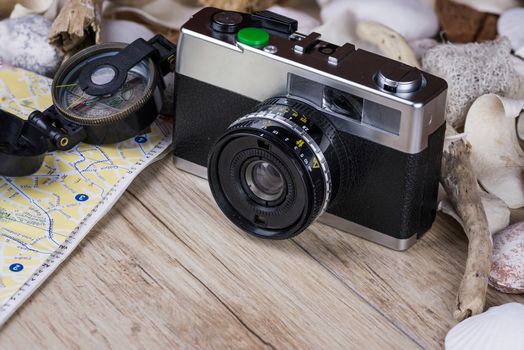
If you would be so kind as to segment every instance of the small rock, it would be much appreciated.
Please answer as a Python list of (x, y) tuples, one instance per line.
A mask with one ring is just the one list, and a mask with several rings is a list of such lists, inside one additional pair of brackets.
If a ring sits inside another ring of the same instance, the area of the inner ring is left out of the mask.
[(389, 0), (331, 0), (324, 5), (321, 12), (322, 20), (326, 23), (342, 12), (348, 11), (352, 13), (356, 21), (371, 21), (380, 23), (392, 29), (403, 36), (406, 40), (411, 41), (417, 39), (432, 37), (437, 34), (439, 27), (438, 19), (433, 9), (426, 4), (418, 0), (397, 0), (393, 1)]
[(47, 36), (51, 26), (51, 21), (43, 17), (36, 15), (31, 15), (22, 17), (0, 21), (0, 62), (31, 71), (41, 75), (52, 77), (62, 62), (63, 54), (57, 49), (49, 44)]
[(505, 293), (524, 293), (524, 222), (520, 222), (509, 227), (493, 236), (493, 260), (492, 269), (489, 278), (489, 284), (496, 289)]

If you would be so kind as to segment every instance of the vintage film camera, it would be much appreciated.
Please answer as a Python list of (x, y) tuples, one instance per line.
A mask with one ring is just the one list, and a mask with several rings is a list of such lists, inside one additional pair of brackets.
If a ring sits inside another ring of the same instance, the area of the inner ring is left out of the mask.
[(346, 44), (340, 47), (321, 40), (319, 34), (299, 35), (296, 21), (265, 11), (249, 15), (212, 8), (205, 8), (193, 16), (182, 28), (177, 53), (176, 84), (176, 113), (174, 139), (174, 154), (177, 167), (208, 179), (216, 202), (227, 217), (243, 230), (260, 237), (282, 239), (299, 234), (315, 220), (397, 250), (408, 249), (432, 224), (436, 214), (438, 182), (445, 126), (444, 113), (447, 86), (444, 80), (414, 68)]

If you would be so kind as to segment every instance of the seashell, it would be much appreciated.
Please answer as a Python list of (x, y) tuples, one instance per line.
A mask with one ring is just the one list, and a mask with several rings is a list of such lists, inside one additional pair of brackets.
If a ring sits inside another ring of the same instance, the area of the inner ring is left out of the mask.
[(478, 11), (483, 12), (496, 14), (500, 14), (509, 9), (520, 6), (518, 0), (453, 0), (454, 2), (469, 6), (469, 7), (473, 8)]
[(515, 54), (519, 56), (524, 58), (524, 8), (514, 8), (504, 12), (500, 17), (497, 24), (498, 32), (501, 36), (506, 36), (510, 41)]
[(478, 98), (469, 110), (465, 125), (466, 140), (471, 144), (471, 163), (477, 177), (483, 188), (488, 192), (500, 198), (511, 208), (518, 208), (524, 206), (524, 182), (522, 176), (524, 169), (524, 152), (520, 146), (517, 136), (515, 119), (524, 106), (524, 101), (502, 98), (492, 93)]
[(28, 16), (0, 21), (0, 62), (28, 70), (42, 75), (51, 76), (55, 73), (61, 63), (63, 56), (60, 51), (48, 43), (47, 36), (52, 22), (41, 16), (35, 15)]
[[(494, 234), (507, 227), (510, 222), (510, 215), (511, 213), (507, 205), (499, 198), (480, 189), (479, 188), (481, 200), (486, 214), (490, 233)], [(446, 197), (439, 202), (438, 210), (452, 217), (464, 228), (464, 225), (461, 218), (459, 217), (454, 208)]]
[(379, 23), (364, 21), (357, 23), (356, 32), (359, 38), (372, 44), (378, 47), (386, 57), (399, 61), (412, 66), (420, 68), (420, 65), (417, 60), (414, 51), (400, 34), (389, 28)]
[(524, 293), (524, 222), (520, 222), (509, 227), (493, 236), (493, 263), (489, 278), (489, 284), (496, 289), (505, 293)]
[(524, 305), (519, 303), (507, 303), (507, 304), (492, 307), (485, 312), (466, 319), (455, 326), (449, 331), (445, 339), (445, 350), (524, 350)]
[(510, 57), (511, 50), (509, 40), (505, 38), (500, 40), (490, 41), (478, 44), (474, 43), (463, 45), (445, 44), (439, 45), (432, 49), (428, 50), (422, 60), (423, 68), (427, 71), (443, 78), (448, 82), (448, 101), (446, 109), (446, 120), (456, 129), (462, 129), (468, 109), (477, 98), (484, 94), (495, 93), (510, 97), (517, 96), (521, 89), (520, 77), (516, 71)]
[(321, 16), (324, 24), (336, 17), (339, 13), (348, 11), (352, 13), (356, 21), (370, 21), (380, 23), (390, 28), (402, 36), (409, 41), (417, 39), (433, 37), (437, 34), (439, 27), (438, 19), (433, 9), (426, 4), (418, 0), (398, 0), (394, 1), (386, 0), (331, 0), (323, 5), (321, 11)]

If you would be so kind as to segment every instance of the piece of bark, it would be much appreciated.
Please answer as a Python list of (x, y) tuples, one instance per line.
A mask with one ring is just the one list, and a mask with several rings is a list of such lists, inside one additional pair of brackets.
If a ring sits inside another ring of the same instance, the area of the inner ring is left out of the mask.
[(485, 212), (481, 200), (477, 180), (473, 172), (469, 157), (469, 149), (462, 137), (451, 140), (447, 140), (444, 149), (442, 161), (441, 182), (451, 202), (464, 225), (464, 229), (469, 241), (468, 248), (468, 255), (464, 274), (457, 295), (455, 309), (453, 314), (455, 319), (460, 321), (473, 315), (478, 314), (484, 311), (485, 302), (492, 257), (492, 241)]
[(49, 36), (50, 43), (58, 48), (68, 55), (70, 55), (88, 46), (99, 43), (100, 37), (101, 10), (103, 0), (67, 0), (60, 12), (53, 23)]
[(436, 0), (435, 9), (439, 18), (442, 28), (445, 32), (448, 39), (452, 42), (457, 42), (461, 43), (486, 41), (495, 39), (497, 35), (497, 23), (498, 15), (478, 11), (466, 5), (460, 4), (450, 0)]

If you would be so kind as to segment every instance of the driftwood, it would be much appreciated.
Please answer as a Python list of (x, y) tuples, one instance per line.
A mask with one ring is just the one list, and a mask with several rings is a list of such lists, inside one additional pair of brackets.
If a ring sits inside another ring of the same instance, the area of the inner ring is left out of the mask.
[(99, 42), (100, 34), (100, 29), (102, 0), (67, 0), (67, 1), (54, 21), (49, 36), (50, 43), (55, 46), (68, 55), (70, 55), (86, 47)]
[(465, 271), (458, 291), (454, 313), (454, 318), (459, 321), (484, 311), (488, 282), (492, 259), (492, 241), (485, 212), (483, 207), (476, 177), (473, 172), (469, 157), (469, 150), (465, 141), (461, 137), (451, 140), (447, 140), (444, 149), (442, 163), (441, 182), (453, 206), (463, 223), (464, 229), (469, 241), (467, 258)]

